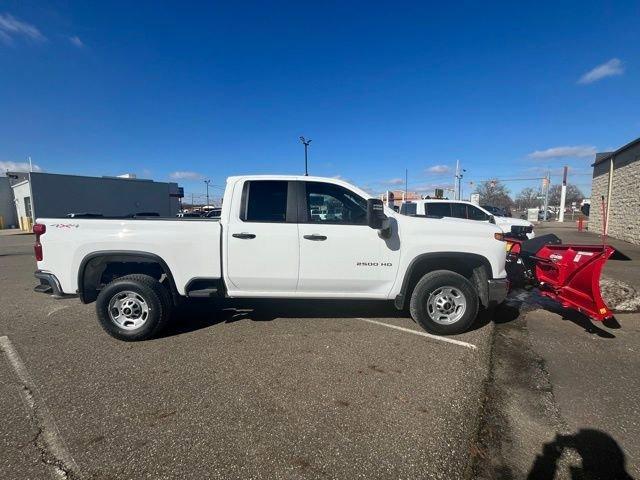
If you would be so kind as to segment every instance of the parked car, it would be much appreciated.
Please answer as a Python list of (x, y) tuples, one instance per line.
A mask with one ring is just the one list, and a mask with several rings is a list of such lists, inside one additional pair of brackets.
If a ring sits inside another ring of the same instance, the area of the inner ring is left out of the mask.
[(206, 213), (205, 217), (208, 218), (220, 218), (222, 209), (220, 207), (216, 207), (211, 209)]
[[(556, 214), (553, 210), (549, 209), (547, 211), (547, 216), (546, 220), (552, 220), (556, 218)], [(538, 213), (538, 220), (543, 222), (544, 218), (544, 209), (540, 209)]]
[(467, 201), (451, 200), (429, 199), (424, 199), (411, 202), (402, 203), (400, 211), (406, 215), (410, 215), (440, 217), (450, 217), (471, 220), (479, 222), (494, 223), (505, 233), (511, 233), (520, 236), (525, 236), (530, 239), (535, 237), (533, 230), (533, 224), (526, 220), (515, 218), (498, 216), (494, 215), (482, 207)]
[[(38, 218), (35, 226), (38, 290), (59, 297), (77, 294), (83, 303), (96, 302), (97, 316), (106, 333), (123, 340), (141, 340), (154, 336), (166, 325), (172, 310), (185, 298), (248, 297), (357, 299), (391, 300), (399, 310), (407, 307), (415, 321), (427, 330), (441, 335), (465, 332), (474, 322), (480, 305), (488, 306), (504, 301), (509, 287), (505, 269), (506, 254), (503, 233), (494, 224), (451, 218), (413, 218), (384, 207), (382, 201), (339, 179), (315, 177), (271, 175), (231, 177), (227, 181), (220, 221), (169, 219), (134, 219), (128, 220), (72, 219), (74, 228), (65, 228), (70, 219)], [(311, 205), (328, 212), (326, 219), (312, 214)]]
[(202, 214), (194, 212), (181, 212), (176, 215), (177, 218), (201, 218), (202, 216)]

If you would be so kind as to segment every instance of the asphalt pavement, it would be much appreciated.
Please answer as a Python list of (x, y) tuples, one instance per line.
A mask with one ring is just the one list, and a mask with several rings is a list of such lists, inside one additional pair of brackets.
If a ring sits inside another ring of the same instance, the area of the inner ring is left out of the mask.
[[(128, 344), (108, 337), (97, 324), (93, 305), (81, 305), (77, 299), (56, 300), (34, 292), (32, 235), (0, 235), (0, 346), (4, 357), (0, 362), (0, 478), (17, 479), (63, 478), (172, 478), (368, 478), (599, 479), (640, 478), (639, 379), (640, 313), (617, 313), (618, 327), (595, 322), (544, 300), (531, 291), (515, 291), (497, 311), (483, 314), (472, 331), (453, 338), (458, 344), (427, 336), (406, 315), (385, 302), (285, 301), (231, 301), (193, 304), (178, 311), (169, 330), (160, 339)], [(604, 274), (639, 291), (640, 248), (613, 240), (613, 244), (632, 260), (608, 263)], [(575, 232), (569, 224), (536, 226), (537, 234), (554, 233), (570, 243), (598, 243), (595, 235)]]
[(0, 240), (0, 332), (4, 354), (0, 364), (0, 406), (4, 416), (0, 428), (0, 478), (244, 478), (461, 478), (468, 477), (489, 366), (489, 355), (493, 325), (488, 318), (481, 319), (476, 329), (454, 338), (469, 345), (453, 344), (421, 335), (422, 329), (385, 302), (226, 302), (220, 305), (198, 304), (179, 310), (169, 331), (162, 338), (138, 343), (123, 343), (106, 335), (95, 320), (94, 305), (83, 305), (76, 299), (57, 300), (32, 292), (34, 263), (31, 235), (1, 235)]
[[(640, 364), (640, 314), (636, 311), (616, 312), (616, 322), (595, 322), (574, 311), (562, 308), (530, 291), (518, 291), (511, 294), (495, 324), (489, 385), (479, 437), (479, 449), (473, 476), (479, 478), (528, 478), (532, 480), (591, 479), (619, 479), (640, 478)], [(613, 239), (605, 239), (629, 259), (625, 261), (609, 260), (602, 274), (610, 281), (626, 283), (624, 290), (635, 296), (640, 289), (640, 247)], [(599, 244), (603, 238), (588, 232), (578, 232), (575, 225), (551, 223), (536, 226), (536, 234), (554, 233), (566, 243)], [(619, 302), (605, 297), (610, 305)]]

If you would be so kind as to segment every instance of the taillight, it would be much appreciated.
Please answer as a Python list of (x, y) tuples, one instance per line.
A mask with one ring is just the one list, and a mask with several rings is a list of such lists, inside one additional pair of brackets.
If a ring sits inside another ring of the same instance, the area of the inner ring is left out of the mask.
[(40, 236), (46, 232), (46, 226), (43, 224), (35, 224), (33, 227), (33, 231), (35, 235), (35, 241), (34, 250), (35, 256), (37, 261), (43, 261), (43, 253), (42, 246), (40, 240)]

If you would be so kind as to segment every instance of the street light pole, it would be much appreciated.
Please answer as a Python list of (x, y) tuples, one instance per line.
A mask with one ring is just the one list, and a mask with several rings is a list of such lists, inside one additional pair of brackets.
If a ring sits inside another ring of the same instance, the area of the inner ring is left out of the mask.
[(211, 181), (210, 179), (203, 180), (206, 185), (206, 205), (208, 208), (209, 204), (209, 185)]
[(310, 139), (305, 139), (305, 137), (304, 136), (300, 136), (300, 141), (303, 143), (304, 147), (305, 168), (305, 176), (308, 176), (308, 147), (312, 140)]

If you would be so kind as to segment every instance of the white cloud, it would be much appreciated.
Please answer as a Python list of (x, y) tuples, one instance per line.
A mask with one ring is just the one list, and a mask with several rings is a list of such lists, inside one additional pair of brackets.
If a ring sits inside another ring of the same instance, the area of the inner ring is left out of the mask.
[(428, 173), (437, 174), (444, 174), (449, 173), (451, 172), (451, 168), (449, 166), (445, 165), (435, 165), (433, 166), (428, 168), (427, 171)]
[(174, 180), (182, 180), (191, 181), (204, 180), (205, 176), (197, 172), (189, 171), (175, 171), (170, 174), (169, 177)]
[(405, 180), (401, 178), (392, 178), (382, 183), (384, 183), (390, 185), (401, 185), (405, 183)]
[(0, 41), (6, 44), (12, 44), (14, 39), (18, 37), (25, 38), (34, 41), (46, 41), (46, 37), (35, 26), (19, 20), (9, 14), (0, 14)]
[(549, 148), (545, 150), (538, 150), (533, 152), (528, 155), (529, 158), (536, 159), (568, 158), (587, 157), (591, 157), (595, 155), (597, 149), (593, 146), (586, 146), (562, 146)]
[(70, 43), (78, 48), (83, 48), (85, 45), (81, 39), (77, 36), (71, 36), (70, 35), (69, 40)]
[[(0, 175), (3, 175), (7, 172), (28, 172), (30, 169), (29, 163), (27, 162), (0, 161)], [(32, 169), (36, 172), (42, 171), (41, 167), (33, 163)]]
[(616, 58), (614, 58), (596, 67), (582, 75), (578, 81), (579, 84), (589, 84), (607, 77), (621, 75), (624, 73), (624, 66), (620, 60)]

